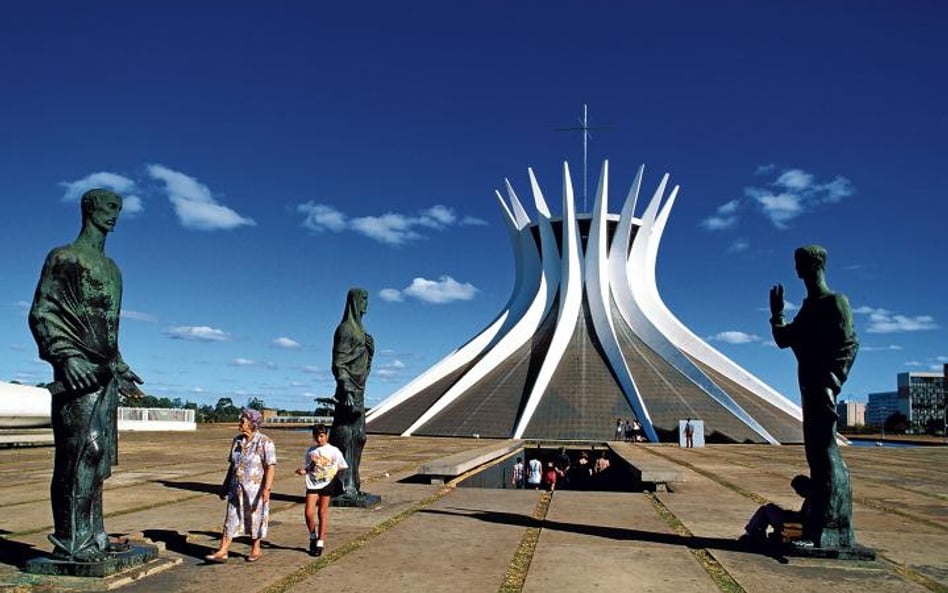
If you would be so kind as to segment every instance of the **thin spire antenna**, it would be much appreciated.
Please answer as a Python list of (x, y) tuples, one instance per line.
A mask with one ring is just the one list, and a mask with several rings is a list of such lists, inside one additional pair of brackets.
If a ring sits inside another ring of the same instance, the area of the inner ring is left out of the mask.
[(587, 170), (588, 148), (588, 141), (592, 136), (590, 130), (603, 130), (610, 129), (614, 126), (606, 126), (590, 127), (588, 123), (588, 113), (587, 104), (583, 104), (583, 113), (582, 117), (579, 121), (581, 125), (577, 127), (554, 128), (555, 131), (582, 131), (583, 143), (583, 212), (588, 214), (587, 201)]

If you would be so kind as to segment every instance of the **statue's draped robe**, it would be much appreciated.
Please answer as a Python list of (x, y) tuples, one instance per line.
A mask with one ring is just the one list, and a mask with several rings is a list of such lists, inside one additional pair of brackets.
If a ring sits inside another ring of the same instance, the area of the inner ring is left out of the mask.
[(804, 522), (805, 537), (824, 547), (851, 546), (854, 542), (851, 525), (852, 497), (849, 473), (836, 444), (836, 399), (855, 359), (859, 347), (848, 299), (842, 294), (827, 293), (818, 297), (807, 297), (791, 324), (784, 324), (781, 315), (772, 320), (773, 338), (780, 348), (791, 347), (798, 361), (798, 376), (801, 392), (805, 449), (813, 483), (808, 515)]
[[(51, 415), (56, 446), (51, 495), (55, 532), (50, 538), (56, 547), (57, 554), (75, 559), (88, 559), (91, 550), (105, 551), (109, 545), (103, 522), (101, 502), (103, 481), (111, 475), (111, 466), (117, 463), (117, 439), (116, 416), (119, 393), (119, 376), (128, 369), (119, 356), (117, 341), (122, 289), (121, 275), (115, 263), (101, 252), (72, 245), (53, 249), (45, 261), (30, 313), (29, 324), (39, 349), (39, 356), (51, 364), (54, 371), (54, 380)], [(82, 358), (94, 365), (98, 384), (90, 391), (78, 392), (69, 389), (63, 371), (66, 359)]]
[(332, 357), (332, 370), (336, 383), (334, 419), (330, 433), (330, 443), (341, 450), (349, 468), (341, 477), (345, 496), (356, 496), (360, 491), (359, 467), (362, 450), (366, 441), (364, 402), (364, 394), (373, 356), (373, 342), (366, 333), (362, 324), (359, 299), (364, 297), (364, 292), (359, 289), (350, 289), (343, 318), (334, 333)]

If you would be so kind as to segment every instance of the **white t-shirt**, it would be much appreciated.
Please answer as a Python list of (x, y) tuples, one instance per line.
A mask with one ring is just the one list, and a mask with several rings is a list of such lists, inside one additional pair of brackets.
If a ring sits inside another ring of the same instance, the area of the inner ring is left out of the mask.
[(311, 490), (324, 488), (332, 482), (339, 470), (349, 468), (341, 451), (330, 443), (320, 447), (314, 446), (307, 450), (303, 463), (307, 471), (305, 475), (306, 489)]
[(534, 458), (529, 461), (528, 466), (529, 469), (527, 477), (527, 482), (531, 484), (540, 484), (541, 482), (542, 465), (539, 459)]

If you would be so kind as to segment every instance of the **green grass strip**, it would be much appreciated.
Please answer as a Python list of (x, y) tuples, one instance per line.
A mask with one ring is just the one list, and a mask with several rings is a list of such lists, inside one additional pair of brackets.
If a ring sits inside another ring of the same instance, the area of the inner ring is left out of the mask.
[(259, 593), (283, 593), (317, 573), (328, 565), (359, 549), (380, 535), (391, 529), (420, 510), (432, 504), (453, 491), (453, 487), (448, 486), (377, 525), (370, 530), (360, 535), (316, 560), (303, 566), (263, 589)]
[(722, 486), (754, 501), (760, 504), (766, 504), (770, 501), (756, 493), (747, 490), (737, 485), (722, 478), (716, 474), (699, 468), (689, 463), (658, 452), (650, 447), (643, 447), (642, 449), (651, 454), (682, 466), (717, 483)]
[[(689, 463), (658, 452), (652, 448), (642, 448), (647, 452), (654, 455), (687, 468), (727, 488), (760, 504), (765, 504), (772, 502), (756, 493), (746, 490), (735, 484), (726, 480), (711, 472), (699, 468)], [(864, 497), (854, 497), (853, 502), (890, 514), (896, 515), (928, 526), (938, 530), (948, 532), (948, 527), (935, 521), (906, 512), (897, 508), (888, 506)]]
[[(179, 498), (168, 501), (161, 502), (133, 507), (109, 513), (104, 514), (104, 518), (109, 518), (138, 512), (185, 502), (207, 495), (206, 493), (200, 493)], [(14, 537), (29, 535), (52, 530), (54, 526), (48, 525), (29, 530), (7, 534), (3, 537), (7, 539)]]
[(532, 516), (536, 524), (526, 529), (519, 545), (505, 572), (504, 580), (497, 593), (520, 593), (523, 589), (535, 551), (543, 522), (547, 515), (552, 498), (550, 493), (545, 492), (540, 496)]
[(903, 511), (898, 508), (886, 505), (876, 501), (862, 497), (854, 497), (853, 502), (881, 511), (887, 514), (896, 515), (925, 525), (944, 532), (948, 532), (948, 526), (926, 518), (917, 516)]
[(889, 564), (889, 568), (905, 579), (915, 583), (935, 593), (948, 593), (948, 587), (913, 569), (903, 564), (897, 563), (884, 556), (877, 551), (877, 559), (883, 560), (885, 564)]
[[(705, 548), (696, 548), (688, 546), (689, 550), (722, 593), (746, 593), (746, 591)], [(693, 537), (692, 533), (684, 525), (658, 498), (654, 493), (649, 493), (648, 496), (657, 513), (673, 531), (677, 535), (684, 537)]]

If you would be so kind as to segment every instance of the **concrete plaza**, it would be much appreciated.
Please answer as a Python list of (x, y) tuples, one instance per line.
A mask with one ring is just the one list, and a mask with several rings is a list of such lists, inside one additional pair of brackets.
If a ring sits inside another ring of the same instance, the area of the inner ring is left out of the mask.
[(260, 562), (243, 562), (250, 546), (238, 540), (226, 565), (208, 565), (202, 558), (216, 546), (225, 507), (215, 494), (224, 472), (227, 446), (235, 431), (232, 426), (202, 426), (194, 433), (121, 433), (120, 464), (106, 484), (105, 507), (109, 532), (158, 543), (163, 549), (161, 570), (128, 578), (84, 579), (27, 575), (17, 568), (28, 559), (48, 552), (51, 521), (48, 497), (53, 451), (51, 447), (0, 449), (0, 592), (95, 591), (118, 586), (122, 592), (302, 592), (327, 588), (333, 592), (440, 591), (615, 591), (776, 593), (821, 590), (848, 592), (948, 592), (948, 447), (846, 448), (843, 453), (853, 475), (856, 531), (859, 542), (876, 550), (876, 561), (858, 562), (778, 557), (747, 551), (735, 542), (746, 520), (763, 500), (795, 508), (800, 503), (787, 485), (793, 475), (807, 471), (801, 446), (720, 445), (687, 450), (668, 445), (641, 445), (649, 454), (679, 467), (685, 480), (666, 493), (559, 491), (552, 496), (532, 490), (457, 488), (411, 479), (422, 463), (462, 451), (482, 448), (486, 441), (469, 439), (370, 436), (363, 461), (363, 490), (382, 496), (383, 504), (375, 509), (332, 508), (326, 554), (318, 559), (307, 556), (300, 478), (292, 474), (311, 439), (306, 431), (263, 429), (276, 440), (279, 462), (273, 496), (270, 532)]

